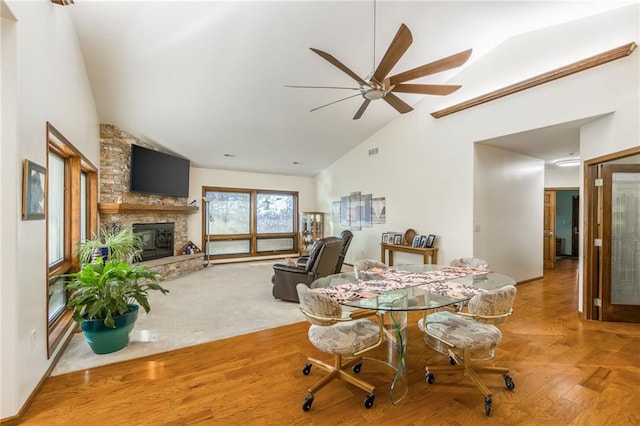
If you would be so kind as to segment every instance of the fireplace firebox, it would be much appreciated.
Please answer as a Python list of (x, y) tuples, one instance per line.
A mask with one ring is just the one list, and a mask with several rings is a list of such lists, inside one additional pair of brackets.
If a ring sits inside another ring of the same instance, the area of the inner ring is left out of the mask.
[(174, 246), (174, 222), (169, 223), (142, 223), (132, 224), (133, 232), (139, 235), (142, 239), (143, 243), (143, 247), (140, 261), (155, 259), (166, 257), (173, 256)]

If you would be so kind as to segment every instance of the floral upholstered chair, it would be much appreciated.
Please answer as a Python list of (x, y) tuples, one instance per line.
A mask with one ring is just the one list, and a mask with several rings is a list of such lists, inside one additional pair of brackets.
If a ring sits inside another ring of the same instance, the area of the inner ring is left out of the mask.
[[(367, 395), (364, 401), (365, 408), (372, 408), (375, 399), (374, 386), (347, 371), (351, 368), (355, 374), (359, 373), (362, 365), (362, 358), (361, 354), (380, 345), (383, 340), (383, 323), (381, 315), (374, 311), (357, 311), (343, 312), (341, 306), (327, 295), (311, 289), (303, 283), (297, 285), (298, 296), (301, 310), (311, 325), (307, 333), (311, 344), (322, 351), (334, 355), (333, 363), (329, 364), (314, 358), (309, 358), (302, 371), (304, 375), (310, 374), (313, 364), (329, 373), (308, 389), (308, 394), (305, 399), (302, 407), (305, 412), (311, 409), (315, 393), (336, 378), (342, 379), (366, 391)], [(368, 316), (378, 317), (375, 321), (364, 318)], [(343, 362), (343, 357), (352, 357), (347, 362)]]
[(452, 260), (449, 264), (449, 266), (460, 267), (472, 268), (477, 269), (488, 269), (489, 265), (484, 259), (465, 257), (467, 258), (457, 258)]
[(433, 384), (435, 380), (435, 373), (446, 373), (463, 372), (485, 396), (485, 411), (488, 416), (491, 412), (492, 394), (488, 387), (480, 378), (478, 374), (501, 374), (508, 389), (513, 390), (515, 386), (507, 368), (474, 365), (471, 361), (486, 360), (493, 358), (495, 349), (502, 339), (502, 332), (494, 325), (505, 321), (512, 313), (516, 290), (515, 286), (510, 285), (499, 289), (480, 293), (472, 297), (468, 303), (466, 312), (441, 311), (425, 315), (417, 324), (422, 333), (426, 344), (437, 351), (449, 356), (450, 365), (438, 366), (426, 366), (425, 371), (426, 379), (429, 384)]

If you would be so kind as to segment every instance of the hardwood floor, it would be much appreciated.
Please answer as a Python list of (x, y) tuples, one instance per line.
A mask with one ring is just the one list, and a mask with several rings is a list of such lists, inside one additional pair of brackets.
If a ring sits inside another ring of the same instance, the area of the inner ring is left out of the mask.
[(500, 376), (490, 376), (485, 379), (494, 393), (492, 415), (485, 417), (482, 395), (462, 375), (439, 375), (435, 384), (427, 385), (424, 379), (424, 364), (447, 363), (445, 358), (426, 347), (416, 325), (418, 314), (410, 314), (408, 347), (409, 393), (398, 405), (392, 405), (387, 398), (389, 373), (365, 362), (360, 375), (378, 386), (374, 408), (363, 408), (364, 392), (342, 381), (335, 381), (317, 393), (311, 411), (303, 412), (301, 407), (308, 386), (317, 381), (323, 372), (315, 368), (308, 377), (300, 374), (307, 355), (331, 359), (309, 345), (306, 334), (309, 325), (304, 322), (120, 363), (48, 378), (22, 419), (24, 425), (65, 425), (86, 423), (132, 425), (250, 424), (349, 425), (377, 424), (412, 425), (432, 424), (465, 425), (487, 424), (496, 425), (640, 425), (637, 395), (640, 379), (640, 324), (585, 322), (577, 315), (577, 261), (568, 259), (558, 261), (556, 270), (538, 280), (519, 285), (513, 316), (502, 326), (503, 341), (492, 364), (509, 367), (516, 386), (514, 391), (507, 390)]

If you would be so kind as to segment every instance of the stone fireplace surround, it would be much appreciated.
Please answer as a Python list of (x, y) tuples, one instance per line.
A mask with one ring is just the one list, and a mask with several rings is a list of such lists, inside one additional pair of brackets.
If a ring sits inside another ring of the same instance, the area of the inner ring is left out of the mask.
[(202, 254), (186, 255), (177, 255), (179, 251), (188, 241), (188, 226), (187, 215), (197, 213), (199, 208), (188, 206), (188, 197), (173, 197), (129, 192), (131, 150), (129, 145), (134, 144), (156, 150), (160, 149), (133, 136), (112, 125), (100, 124), (99, 203), (98, 207), (100, 223), (120, 223), (122, 228), (131, 227), (135, 223), (143, 223), (174, 222), (174, 239), (173, 256), (161, 259), (156, 259), (145, 263), (149, 268), (160, 271), (160, 279), (164, 279), (202, 268), (204, 259)]

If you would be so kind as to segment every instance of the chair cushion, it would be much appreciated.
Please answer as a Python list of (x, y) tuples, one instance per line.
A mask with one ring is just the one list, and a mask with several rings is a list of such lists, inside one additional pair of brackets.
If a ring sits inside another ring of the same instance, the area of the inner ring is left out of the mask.
[[(489, 351), (495, 348), (500, 341), (502, 336), (500, 330), (495, 326), (474, 321), (451, 312), (444, 311), (428, 315), (427, 320), (427, 329), (424, 328), (424, 319), (421, 319), (418, 324), (419, 328), (425, 333), (439, 340), (442, 340), (450, 344), (455, 348), (462, 349), (469, 349), (472, 351)], [(425, 342), (430, 343), (426, 338)]]
[(349, 355), (364, 349), (375, 344), (378, 340), (380, 331), (378, 325), (366, 319), (357, 320), (338, 323), (331, 326), (325, 326), (311, 325), (308, 332), (308, 336), (311, 343), (317, 348), (324, 352), (332, 354)]

